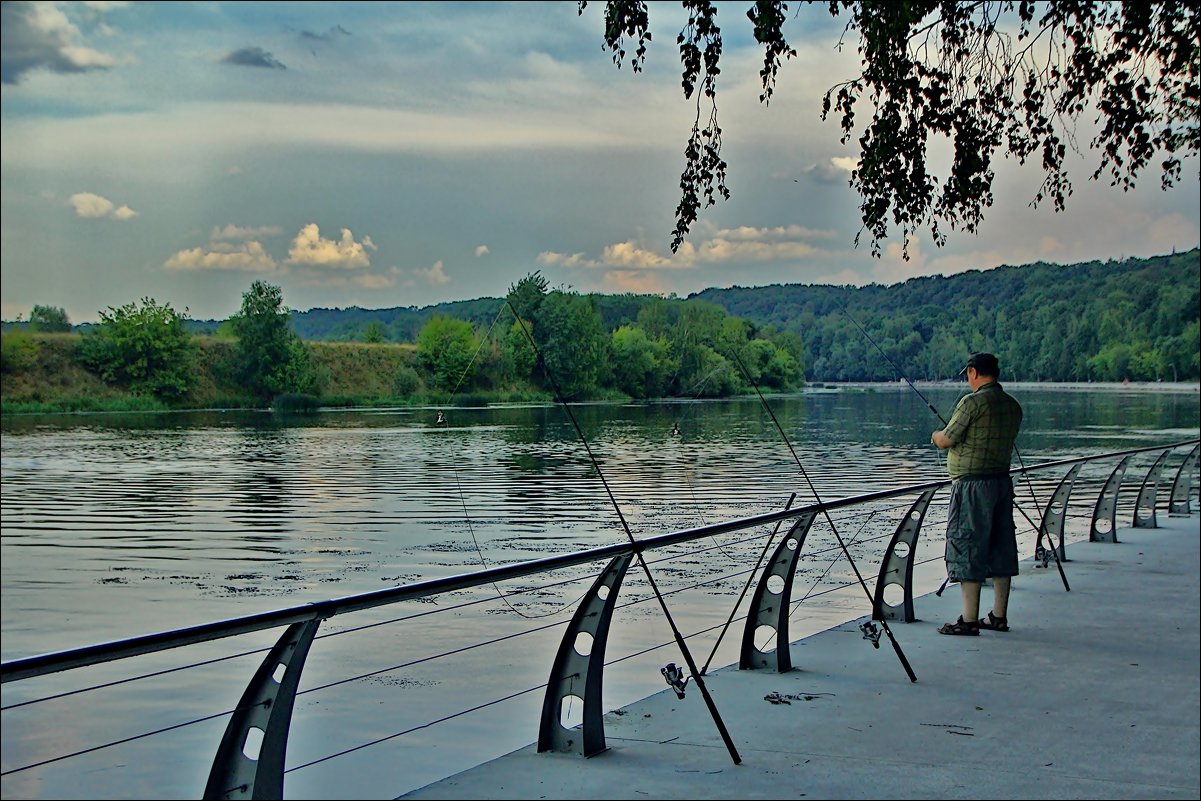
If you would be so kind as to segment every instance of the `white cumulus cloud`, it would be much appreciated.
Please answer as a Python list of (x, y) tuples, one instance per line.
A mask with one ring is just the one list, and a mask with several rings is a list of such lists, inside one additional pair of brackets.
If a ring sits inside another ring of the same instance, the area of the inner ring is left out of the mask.
[(417, 275), (427, 283), (431, 285), (443, 285), (449, 283), (452, 279), (445, 273), (443, 263), (440, 259), (428, 268), (418, 268), (413, 271)]
[(339, 269), (356, 269), (370, 266), (370, 258), (367, 251), (377, 249), (369, 236), (360, 241), (355, 241), (352, 231), (346, 228), (341, 229), (341, 239), (337, 241), (321, 238), (318, 224), (310, 223), (302, 228), (293, 240), (288, 256), (288, 261), (294, 264), (312, 267)]
[(179, 271), (233, 271), (262, 273), (275, 271), (278, 266), (274, 258), (256, 241), (236, 243), (214, 242), (207, 248), (198, 247), (179, 251), (168, 258), (164, 265), (165, 269)]
[(137, 212), (125, 205), (118, 207), (115, 203), (104, 197), (90, 192), (81, 192), (73, 195), (69, 198), (69, 202), (78, 217), (91, 219), (110, 218), (121, 220), (128, 220), (138, 216)]

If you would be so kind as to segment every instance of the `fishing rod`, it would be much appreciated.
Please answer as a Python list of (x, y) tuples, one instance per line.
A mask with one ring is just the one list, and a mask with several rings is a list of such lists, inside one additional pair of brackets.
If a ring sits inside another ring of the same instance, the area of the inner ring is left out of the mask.
[[(894, 372), (902, 378), (908, 385), (926, 404), (930, 410), (942, 424), (945, 430), (948, 423), (930, 402), (907, 377), (897, 365), (858, 322), (850, 312), (846, 305), (836, 300), (843, 312), (893, 368)], [(1018, 458), (1031, 495), (1037, 509), (1039, 503), (1020, 453), (1015, 442), (1013, 449)], [(1071, 591), (1059, 556), (1057, 547), (1051, 547), (1065, 591)], [(1022, 515), (1038, 534), (1038, 539), (1041, 543), (1042, 527), (1036, 524), (1016, 500), (1012, 504)], [(949, 577), (935, 594), (940, 596), (950, 581)]]
[[(822, 507), (822, 512), (842, 551), (866, 595), (872, 608), (874, 618), (877, 611), (875, 600), (856, 564), (814, 485), (774, 412), (764, 397), (756, 381), (750, 374), (735, 350), (731, 348), (729, 352), (752, 387), (790, 452), (818, 505)], [(917, 682), (917, 677), (883, 615), (880, 615), (880, 623), (911, 682)], [(879, 633), (870, 621), (862, 626), (865, 638), (870, 640), (878, 648)], [(784, 642), (776, 647), (788, 647)]]
[[(557, 401), (566, 412), (614, 508), (625, 534), (634, 550), (634, 554), (654, 593), (675, 640), (710, 713), (734, 764), (741, 764), (741, 758), (728, 732), (683, 636), (677, 626), (643, 556), (642, 549), (633, 535), (629, 525), (577, 419), (566, 401), (555, 378), (525, 322), (517, 313), (510, 301), (505, 301), (531, 344), (555, 395)], [(672, 662), (661, 671), (679, 697), (683, 698), (683, 687), (687, 680)]]

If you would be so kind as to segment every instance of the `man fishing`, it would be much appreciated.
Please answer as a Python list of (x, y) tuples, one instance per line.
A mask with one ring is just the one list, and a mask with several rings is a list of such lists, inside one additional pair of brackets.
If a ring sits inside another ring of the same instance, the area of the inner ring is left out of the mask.
[[(1012, 577), (1019, 573), (1013, 509), (1013, 486), (1009, 473), (1011, 456), (1024, 414), (1019, 403), (1004, 391), (999, 381), (1000, 370), (997, 358), (991, 353), (972, 353), (963, 371), (972, 392), (960, 399), (946, 427), (931, 434), (933, 444), (948, 451), (947, 466), (952, 483), (948, 514), (945, 557), (949, 579), (959, 581), (963, 600), (963, 613), (956, 622), (942, 625), (939, 634), (977, 636), (981, 630), (1008, 631), (1007, 609)], [(984, 619), (979, 618), (981, 586), (985, 578), (993, 578), (994, 595), (992, 609)]]

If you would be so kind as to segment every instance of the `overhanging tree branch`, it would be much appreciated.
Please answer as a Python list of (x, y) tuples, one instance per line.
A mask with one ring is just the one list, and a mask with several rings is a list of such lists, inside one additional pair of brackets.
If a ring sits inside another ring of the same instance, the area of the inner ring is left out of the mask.
[[(1170, 189), (1182, 176), (1181, 156), (1196, 157), (1201, 146), (1201, 14), (1194, 5), (1175, 0), (1095, 3), (1082, 0), (981, 0), (971, 3), (937, 0), (898, 2), (832, 0), (825, 5), (830, 15), (847, 19), (838, 50), (856, 33), (862, 64), (860, 75), (835, 84), (823, 96), (819, 118), (837, 114), (844, 144), (857, 135), (859, 161), (849, 183), (859, 195), (862, 226), (876, 256), (893, 229), (899, 229), (905, 247), (920, 230), (928, 229), (937, 245), (946, 243), (946, 229), (976, 232), (993, 200), (994, 162), (998, 156), (1023, 164), (1037, 155), (1044, 177), (1030, 205), (1050, 200), (1055, 211), (1063, 210), (1073, 189), (1065, 164), (1068, 151), (1079, 152), (1075, 129), (1081, 121), (1098, 126), (1088, 145), (1100, 158), (1091, 178), (1129, 191), (1143, 171), (1160, 158), (1161, 186)], [(698, 85), (697, 114), (686, 148), (671, 249), (678, 250), (703, 208), (729, 197), (716, 100), (722, 42), (714, 4), (708, 0), (683, 0), (689, 19), (679, 36), (684, 96), (689, 99)], [(788, 4), (776, 0), (758, 0), (747, 13), (757, 42), (764, 47), (760, 101), (769, 105), (782, 63), (795, 54), (784, 33)], [(651, 36), (646, 3), (612, 0), (606, 3), (604, 45), (620, 68), (627, 37), (639, 43), (631, 64), (639, 72)], [(936, 175), (930, 168), (930, 143), (946, 138), (954, 154), (945, 175)], [(711, 105), (708, 124), (701, 127), (701, 97)], [(856, 115), (861, 102), (869, 106), (866, 125)]]

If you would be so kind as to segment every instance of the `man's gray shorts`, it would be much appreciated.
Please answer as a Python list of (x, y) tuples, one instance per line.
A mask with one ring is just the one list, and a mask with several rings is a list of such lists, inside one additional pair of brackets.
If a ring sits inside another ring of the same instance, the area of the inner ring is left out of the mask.
[(952, 483), (948, 517), (945, 555), (948, 577), (960, 581), (980, 582), (987, 578), (1019, 575), (1015, 528), (1013, 520), (1013, 485), (1008, 473), (995, 476), (965, 477)]

